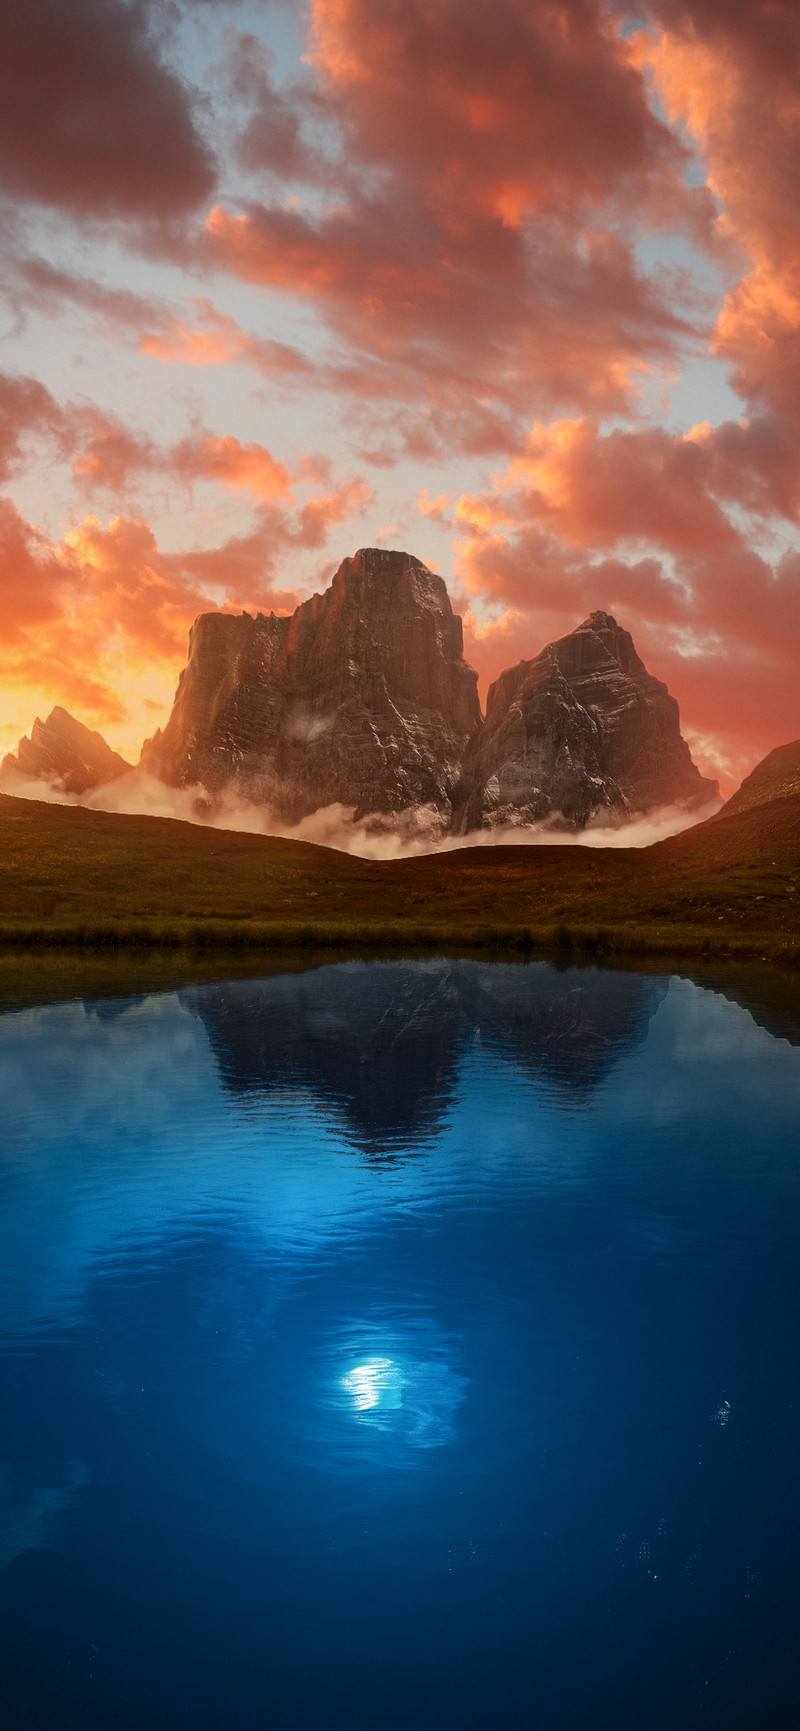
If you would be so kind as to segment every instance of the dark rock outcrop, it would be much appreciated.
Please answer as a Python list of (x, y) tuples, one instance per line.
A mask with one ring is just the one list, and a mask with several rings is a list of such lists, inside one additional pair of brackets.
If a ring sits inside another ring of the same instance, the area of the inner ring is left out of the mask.
[(4, 756), (1, 768), (4, 775), (45, 782), (61, 791), (78, 795), (113, 781), (130, 770), (131, 766), (109, 746), (100, 733), (90, 729), (58, 705), (43, 723), (37, 716), (29, 737), (24, 736), (18, 745), (17, 753)]
[(545, 648), (539, 656), (503, 673), (489, 690), (485, 724), (467, 748), (461, 781), (454, 797), (454, 827), (457, 834), (501, 824), (522, 825), (548, 823), (578, 831), (593, 822), (622, 823), (656, 808), (678, 805), (700, 807), (717, 796), (717, 784), (701, 777), (680, 734), (678, 706), (663, 683), (648, 674), (627, 632), (607, 613), (595, 612), (573, 632)]
[(171, 786), (202, 785), (212, 798), (226, 788), (268, 808), (282, 821), (291, 822), (338, 802), (360, 817), (426, 808), (441, 828), (450, 820), (452, 795), (468, 740), (481, 723), (476, 674), (464, 661), (461, 621), (453, 612), (444, 581), (407, 553), (369, 548), (342, 562), (328, 590), (301, 604), (291, 616), (207, 614), (192, 627), (188, 660), (168, 723), (144, 748), (141, 765)]

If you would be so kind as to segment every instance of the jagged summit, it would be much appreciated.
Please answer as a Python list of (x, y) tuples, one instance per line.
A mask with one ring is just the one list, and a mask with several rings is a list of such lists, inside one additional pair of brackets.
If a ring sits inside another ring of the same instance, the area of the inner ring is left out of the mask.
[(189, 657), (166, 728), (144, 747), (142, 764), (172, 786), (201, 784), (212, 796), (225, 788), (270, 808), (280, 820), (291, 823), (334, 802), (353, 809), (357, 817), (425, 808), (440, 827), (446, 825), (466, 743), (481, 722), (476, 675), (464, 660), (461, 620), (454, 615), (444, 580), (406, 552), (366, 547), (342, 562), (326, 592), (312, 596), (289, 616), (208, 614), (197, 619), (190, 635)]
[(144, 747), (142, 765), (172, 786), (201, 785), (213, 798), (224, 790), (265, 806), (282, 822), (294, 823), (324, 806), (341, 803), (359, 818), (375, 814), (397, 819), (403, 813), (432, 835), (447, 829), (460, 833), (500, 823), (520, 825), (553, 822), (577, 829), (597, 821), (620, 823), (643, 812), (675, 804), (699, 807), (714, 798), (717, 786), (701, 777), (680, 734), (678, 707), (663, 684), (648, 674), (627, 631), (607, 611), (595, 610), (576, 629), (501, 676), (490, 689), (485, 722), (479, 709), (476, 675), (464, 660), (462, 630), (443, 579), (405, 551), (365, 547), (341, 563), (328, 589), (301, 604), (292, 615), (202, 614), (192, 627), (188, 659), (167, 727)]
[(610, 614), (597, 609), (574, 630), (500, 676), (489, 689), (485, 724), (467, 748), (462, 779), (454, 797), (454, 827), (461, 833), (498, 824), (530, 824), (550, 822), (578, 830), (593, 822), (621, 823), (648, 811), (673, 805), (702, 806), (717, 796), (717, 785), (701, 776), (680, 733), (678, 706), (663, 683), (649, 675), (628, 633)]
[(1, 767), (4, 774), (45, 782), (67, 793), (80, 794), (117, 779), (132, 767), (109, 746), (100, 733), (90, 729), (60, 706), (55, 706), (44, 722), (37, 716), (29, 736), (22, 737), (15, 754), (6, 754)]
[[(143, 748), (141, 766), (169, 786), (194, 788), (213, 803), (222, 794), (264, 807), (278, 824), (293, 824), (332, 804), (429, 838), (494, 826), (553, 824), (579, 830), (592, 823), (619, 823), (664, 806), (700, 807), (715, 797), (717, 785), (701, 777), (680, 734), (678, 707), (664, 685), (648, 673), (628, 632), (602, 608), (530, 659), (502, 673), (489, 690), (485, 721), (477, 697), (477, 676), (464, 660), (462, 628), (442, 578), (405, 551), (368, 546), (342, 561), (328, 589), (307, 599), (291, 615), (208, 613), (196, 618), (169, 722)], [(96, 734), (58, 706), (2, 764), (6, 776), (45, 781), (67, 793), (83, 794), (123, 775), (130, 767)]]

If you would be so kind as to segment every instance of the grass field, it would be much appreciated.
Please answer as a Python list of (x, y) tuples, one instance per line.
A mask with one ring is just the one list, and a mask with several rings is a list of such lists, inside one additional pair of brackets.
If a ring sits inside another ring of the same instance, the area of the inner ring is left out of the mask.
[(198, 827), (173, 820), (115, 815), (0, 796), (0, 946), (213, 950), (368, 949), (542, 949), (591, 954), (757, 957), (800, 966), (800, 796), (795, 794), (713, 820), (648, 849), (591, 849), (575, 845), (481, 847), (393, 862), (371, 862), (305, 843)]

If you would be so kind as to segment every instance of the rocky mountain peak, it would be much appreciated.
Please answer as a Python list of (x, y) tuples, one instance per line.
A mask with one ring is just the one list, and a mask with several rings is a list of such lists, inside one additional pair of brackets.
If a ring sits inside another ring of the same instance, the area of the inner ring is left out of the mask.
[(602, 610), (593, 610), (589, 616), (575, 629), (582, 631), (590, 629), (597, 630), (610, 630), (615, 633), (621, 629), (613, 616)]
[(611, 615), (598, 610), (571, 632), (546, 647), (537, 657), (503, 673), (489, 690), (484, 728), (471, 741), (454, 801), (454, 824), (461, 833), (483, 827), (548, 823), (577, 830), (593, 823), (620, 823), (657, 808), (673, 806), (699, 807), (713, 800), (718, 786), (700, 775), (681, 736), (678, 707), (663, 683), (649, 675), (628, 633)]
[[(579, 830), (591, 824), (618, 824), (663, 806), (701, 807), (716, 796), (716, 784), (701, 777), (680, 734), (678, 707), (663, 684), (648, 673), (627, 630), (600, 608), (574, 629), (500, 675), (489, 690), (485, 721), (478, 705), (476, 673), (464, 661), (462, 627), (442, 578), (405, 550), (365, 547), (342, 561), (326, 590), (301, 603), (292, 614), (208, 613), (196, 618), (168, 725), (143, 747), (141, 766), (170, 786), (196, 788), (203, 803), (225, 794), (263, 807), (278, 824), (294, 824), (322, 808), (340, 804), (358, 820), (368, 818), (429, 838), (499, 825), (551, 825)], [(58, 706), (4, 762), (3, 770), (80, 793), (115, 779), (129, 767), (103, 740)]]
[(4, 776), (45, 782), (67, 793), (80, 794), (117, 779), (132, 767), (109, 746), (101, 734), (88, 728), (61, 706), (55, 706), (44, 722), (37, 716), (29, 736), (22, 737), (15, 754), (6, 754), (1, 765)]
[(171, 785), (201, 784), (211, 796), (226, 788), (267, 807), (282, 821), (292, 823), (322, 807), (339, 802), (361, 816), (426, 808), (434, 825), (446, 826), (467, 740), (481, 723), (476, 674), (464, 661), (462, 628), (442, 579), (405, 551), (366, 547), (341, 563), (328, 589), (302, 603), (291, 616), (203, 615), (194, 623), (188, 659), (167, 727), (144, 747), (142, 764)]
[(497, 824), (554, 824), (579, 829), (593, 822), (620, 823), (659, 806), (706, 804), (717, 788), (699, 774), (681, 737), (677, 705), (663, 684), (648, 673), (628, 633), (610, 613), (596, 609), (577, 628), (500, 676), (489, 691), (485, 722), (479, 710), (476, 675), (464, 660), (462, 630), (442, 578), (404, 550), (368, 547), (343, 560), (326, 591), (301, 604), (291, 616), (203, 614), (191, 629), (189, 657), (168, 724), (145, 748), (142, 763), (172, 786), (200, 785), (212, 799), (224, 789), (266, 807), (282, 822), (293, 823), (323, 807), (339, 803), (359, 817), (407, 815), (432, 836), (449, 829), (460, 833)]

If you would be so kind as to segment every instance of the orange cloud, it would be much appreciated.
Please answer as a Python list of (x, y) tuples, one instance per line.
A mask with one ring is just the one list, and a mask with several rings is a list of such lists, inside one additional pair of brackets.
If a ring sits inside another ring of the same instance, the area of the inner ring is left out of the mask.
[(220, 608), (292, 611), (301, 595), (278, 574), (294, 550), (324, 550), (331, 530), (366, 503), (369, 492), (360, 481), (336, 485), (292, 508), (281, 487), (266, 492), (253, 527), (216, 547), (164, 553), (148, 523), (139, 516), (118, 516), (105, 523), (92, 513), (55, 544), (26, 524), (9, 501), (0, 501), (0, 566), (3, 572), (3, 607), (0, 613), (0, 679), (7, 692), (2, 728), (6, 741), (29, 729), (34, 714), (58, 701), (108, 732), (115, 746), (135, 758), (145, 733), (166, 717), (184, 655), (189, 625), (199, 612)]
[(243, 335), (233, 319), (221, 321), (221, 327), (206, 329), (189, 325), (176, 318), (161, 330), (146, 331), (138, 338), (138, 346), (143, 354), (170, 364), (175, 362), (195, 366), (221, 365), (242, 358), (244, 345)]
[(524, 453), (512, 467), (511, 477), (531, 490), (531, 503), (539, 520), (552, 526), (567, 542), (599, 549), (616, 546), (622, 541), (645, 542), (679, 553), (694, 553), (736, 545), (740, 537), (709, 491), (708, 443), (674, 436), (662, 430), (626, 432), (615, 431), (601, 438), (596, 421), (582, 419), (534, 426)]
[(29, 437), (44, 434), (62, 445), (65, 437), (65, 422), (63, 412), (51, 395), (40, 382), (30, 377), (0, 373), (0, 477), (7, 478), (22, 462), (24, 444)]
[(221, 313), (206, 297), (194, 297), (191, 303), (195, 323), (177, 315), (161, 316), (154, 328), (137, 332), (137, 345), (142, 353), (169, 364), (177, 363), (200, 367), (225, 365), (240, 362), (253, 366), (267, 376), (305, 376), (313, 371), (312, 363), (291, 345), (260, 338), (243, 330), (232, 315)]
[(657, 32), (639, 42), (640, 57), (651, 69), (672, 122), (686, 125), (700, 146), (707, 164), (709, 185), (721, 202), (720, 228), (753, 266), (727, 294), (716, 328), (716, 350), (733, 365), (736, 387), (753, 405), (770, 407), (800, 427), (800, 215), (796, 190), (800, 180), (800, 131), (798, 127), (798, 67), (800, 63), (800, 13), (794, 0), (774, 0), (760, 6), (737, 0), (649, 0)]
[(311, 60), (327, 127), (337, 135), (342, 154), (338, 187), (329, 158), (321, 196), (310, 205), (252, 203), (237, 211), (218, 202), (206, 221), (212, 259), (247, 281), (312, 301), (341, 341), (365, 362), (371, 390), (408, 401), (416, 430), (404, 436), (409, 452), (443, 435), (472, 452), (509, 448), (509, 419), (536, 401), (600, 411), (631, 405), (639, 371), (667, 363), (694, 327), (694, 315), (641, 268), (624, 225), (630, 216), (710, 233), (712, 206), (704, 189), (685, 186), (686, 150), (649, 106), (645, 78), (628, 41), (615, 30), (601, 0), (556, 0), (544, 7), (517, 0), (465, 9), (460, 0), (409, 0), (401, 7), (364, 0), (316, 0), (311, 9)]
[(417, 505), (420, 515), (440, 521), (445, 521), (451, 502), (449, 493), (441, 493), (433, 497), (428, 494), (427, 490), (423, 489), (418, 494)]
[[(796, 646), (800, 638), (800, 557), (788, 553), (771, 565), (749, 543), (743, 502), (758, 510), (765, 501), (765, 487), (756, 478), (759, 466), (765, 478), (776, 429), (755, 423), (696, 429), (691, 439), (656, 431), (601, 434), (595, 422), (585, 418), (535, 426), (523, 450), (486, 496), (463, 496), (457, 506), (459, 576), (472, 603), (468, 634), (471, 655), (486, 680), (496, 677), (510, 653), (525, 657), (599, 605), (616, 614), (632, 631), (654, 672), (665, 678), (680, 700), (687, 725), (707, 741), (716, 741), (720, 761), (744, 770), (756, 753), (797, 734)], [(793, 458), (791, 499), (797, 500), (797, 459)], [(789, 500), (788, 451), (783, 472)], [(725, 508), (730, 499), (738, 506), (735, 518)]]
[(348, 145), (361, 160), (399, 167), (453, 233), (477, 211), (516, 229), (525, 213), (587, 202), (594, 206), (619, 195), (622, 178), (637, 175), (643, 182), (671, 176), (682, 157), (679, 145), (648, 107), (640, 74), (625, 40), (615, 33), (606, 8), (592, 0), (552, 0), (547, 6), (532, 6), (525, 0), (500, 0), (491, 8), (465, 8), (460, 0), (405, 0), (403, 6), (375, 5), (373, 0), (312, 0), (312, 63), (331, 100), (346, 116)]
[(0, 610), (0, 639), (7, 647), (20, 644), (29, 630), (34, 632), (60, 615), (66, 575), (62, 562), (45, 537), (24, 521), (10, 499), (0, 499), (0, 564), (3, 604)]
[(291, 498), (289, 474), (284, 465), (276, 461), (265, 447), (257, 444), (245, 445), (232, 436), (217, 438), (207, 435), (196, 439), (184, 441), (175, 448), (171, 456), (171, 463), (177, 475), (193, 479), (213, 479), (234, 490), (247, 490), (258, 499)]
[(72, 472), (85, 494), (103, 490), (125, 498), (135, 477), (144, 474), (169, 482), (215, 481), (232, 491), (245, 491), (261, 501), (277, 498), (291, 499), (291, 479), (286, 466), (276, 460), (264, 446), (256, 443), (245, 444), (230, 435), (220, 437), (200, 432), (171, 446), (159, 447), (153, 441), (134, 434), (119, 421), (90, 408), (82, 408), (71, 414)]

